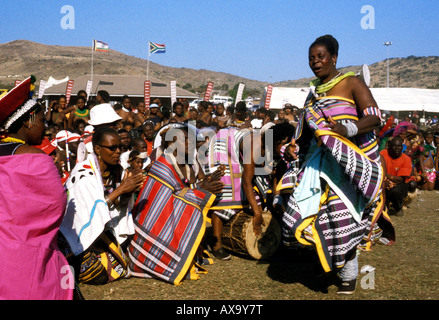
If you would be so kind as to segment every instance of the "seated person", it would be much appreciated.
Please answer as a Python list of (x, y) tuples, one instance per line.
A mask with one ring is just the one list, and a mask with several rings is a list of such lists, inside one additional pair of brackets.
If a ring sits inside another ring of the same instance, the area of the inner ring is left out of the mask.
[(412, 192), (416, 190), (416, 182), (410, 179), (412, 172), (412, 165), (410, 157), (402, 153), (403, 147), (403, 141), (401, 137), (397, 136), (389, 141), (388, 149), (384, 149), (380, 153), (384, 160), (384, 164), (386, 169), (386, 176), (384, 182), (387, 206), (392, 205), (393, 210), (389, 212), (401, 216), (405, 213), (403, 211), (404, 199), (407, 195), (409, 191)]
[(124, 250), (129, 238), (135, 232), (131, 212), (134, 200), (133, 193), (142, 186), (145, 178), (141, 170), (131, 171), (122, 176), (122, 167), (118, 164), (121, 151), (121, 142), (120, 137), (114, 129), (104, 127), (97, 130), (92, 136), (93, 153), (85, 160), (77, 164), (72, 171), (66, 183), (67, 197), (67, 208), (60, 228), (65, 244), (64, 250), (68, 256), (69, 262), (74, 268), (79, 282), (94, 284), (102, 284), (129, 276)]
[[(210, 244), (213, 255), (219, 260), (231, 260), (231, 255), (226, 252), (222, 244), (222, 235), (223, 225), (228, 222), (242, 210), (251, 207), (253, 231), (257, 235), (261, 234), (263, 220), (262, 212), (267, 203), (266, 199), (271, 186), (270, 175), (271, 171), (269, 167), (270, 163), (266, 163), (265, 131), (260, 130), (262, 134), (258, 135), (247, 128), (241, 129), (232, 127), (222, 129), (212, 138), (207, 154), (208, 163), (205, 168), (206, 174), (212, 173), (223, 164), (225, 168), (225, 174), (221, 179), (224, 183), (224, 188), (219, 192), (211, 209), (213, 233), (213, 238)], [(282, 143), (287, 143), (289, 132), (281, 130), (281, 126), (289, 124), (280, 124), (273, 127), (274, 153), (278, 153)]]
[[(177, 285), (188, 275), (196, 279), (195, 262), (206, 227), (206, 214), (215, 198), (215, 193), (222, 189), (223, 184), (215, 178), (209, 177), (203, 180), (198, 180), (191, 162), (193, 153), (189, 152), (188, 131), (188, 125), (181, 124), (179, 128), (169, 127), (163, 134), (162, 145), (163, 153), (153, 163), (149, 171), (147, 179), (139, 194), (133, 213), (135, 224), (135, 233), (128, 248), (130, 260), (129, 266), (132, 276), (147, 278), (153, 277)], [(167, 132), (173, 128), (176, 134), (171, 141), (164, 138)]]

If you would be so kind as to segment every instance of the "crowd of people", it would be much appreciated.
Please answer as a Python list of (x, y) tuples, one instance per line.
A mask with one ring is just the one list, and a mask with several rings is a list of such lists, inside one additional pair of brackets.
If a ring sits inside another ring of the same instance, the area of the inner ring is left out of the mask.
[[(69, 105), (64, 95), (46, 105), (32, 98), (31, 77), (19, 84), (0, 100), (0, 121), (2, 132), (0, 147), (1, 257), (9, 273), (0, 279), (0, 297), (4, 299), (67, 299), (82, 298), (77, 283), (99, 285), (129, 277), (156, 278), (176, 285), (187, 279), (198, 279), (213, 259), (228, 261), (232, 256), (222, 243), (223, 228), (243, 210), (251, 216), (251, 226), (256, 236), (261, 236), (264, 223), (262, 216), (267, 210), (282, 226), (282, 246), (312, 246), (317, 252), (321, 273), (337, 272), (340, 280), (338, 294), (350, 294), (354, 292), (358, 275), (358, 251), (370, 251), (374, 243), (392, 245), (395, 239), (391, 215), (401, 216), (418, 190), (438, 189), (438, 159), (439, 131), (423, 130), (415, 120), (398, 121), (392, 116), (385, 120), (365, 83), (353, 73), (343, 74), (336, 69), (338, 42), (330, 35), (317, 38), (309, 49), (309, 64), (317, 79), (311, 83), (310, 94), (301, 108), (287, 104), (278, 113), (262, 107), (251, 113), (243, 100), (231, 108), (201, 100), (197, 108), (190, 108), (186, 100), (175, 102), (171, 108), (164, 107), (158, 98), (148, 107), (141, 101), (135, 106), (127, 95), (114, 104), (107, 91), (99, 91), (95, 99), (88, 97), (85, 91), (78, 92)], [(205, 233), (208, 224), (212, 225), (212, 234)]]

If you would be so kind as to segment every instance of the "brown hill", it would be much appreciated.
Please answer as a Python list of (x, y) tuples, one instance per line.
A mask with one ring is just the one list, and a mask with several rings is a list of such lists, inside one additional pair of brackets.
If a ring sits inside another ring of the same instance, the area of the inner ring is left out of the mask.
[[(74, 78), (91, 72), (91, 47), (79, 47), (69, 46), (47, 45), (25, 40), (17, 40), (0, 45), (0, 63), (2, 67), (0, 73), (0, 85), (12, 87), (15, 79), (20, 79), (33, 73), (39, 79), (47, 79), (51, 76), (59, 80), (67, 76)], [(205, 88), (208, 81), (212, 81), (217, 88), (231, 89), (239, 82), (245, 83), (247, 88), (262, 90), (267, 83), (248, 79), (230, 74), (201, 69), (197, 70), (188, 68), (176, 68), (160, 65), (149, 61), (149, 75), (164, 81), (176, 80), (178, 85), (190, 89)], [(107, 52), (95, 52), (93, 63), (93, 70), (94, 74), (141, 75), (147, 75), (147, 60), (127, 55), (111, 49)]]
[[(50, 76), (59, 79), (66, 77), (74, 78), (91, 72), (91, 47), (83, 47), (47, 45), (25, 40), (17, 40), (11, 42), (0, 44), (0, 63), (2, 67), (0, 73), (0, 88), (10, 88), (13, 84), (15, 79), (20, 79), (31, 74), (36, 75), (37, 79), (46, 79)], [(231, 74), (200, 69), (166, 67), (150, 61), (149, 70), (149, 75), (165, 81), (176, 80), (178, 85), (189, 90), (198, 91), (204, 89), (208, 81), (214, 81), (216, 90), (221, 88), (225, 91), (233, 88), (237, 83), (242, 82), (246, 84), (246, 89), (262, 93), (268, 83), (244, 78)], [(439, 57), (418, 57), (410, 56), (406, 58), (394, 58), (389, 60), (390, 70), (390, 85), (394, 87), (439, 87)], [(147, 60), (127, 55), (110, 49), (108, 53), (100, 52), (95, 54), (94, 69), (94, 74), (109, 74), (146, 75)], [(372, 87), (386, 87), (387, 64), (385, 60), (370, 65)], [(293, 87), (303, 87), (308, 85), (311, 78), (276, 82), (274, 86)], [(353, 66), (340, 69), (342, 71), (359, 71), (362, 66)]]
[[(390, 87), (404, 87), (427, 88), (439, 88), (439, 56), (420, 57), (410, 56), (406, 58), (389, 58), (389, 83)], [(387, 87), (387, 60), (368, 65), (371, 78), (370, 87)], [(312, 78), (304, 78), (302, 79), (278, 82), (274, 86), (289, 87), (307, 87)], [(362, 66), (351, 66), (340, 68), (340, 71), (345, 72), (350, 71), (359, 72)]]

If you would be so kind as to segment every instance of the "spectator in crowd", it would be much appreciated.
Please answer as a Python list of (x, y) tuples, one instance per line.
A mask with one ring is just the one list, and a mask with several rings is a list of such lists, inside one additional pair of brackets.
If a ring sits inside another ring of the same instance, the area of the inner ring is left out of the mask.
[(74, 110), (71, 111), (67, 122), (68, 123), (67, 127), (69, 128), (73, 128), (73, 127), (75, 120), (80, 119), (84, 120), (87, 125), (90, 118), (90, 111), (87, 106), (85, 98), (82, 96), (78, 96), (76, 99), (76, 103), (74, 106)]
[(380, 153), (385, 162), (386, 174), (384, 182), (387, 206), (389, 207), (389, 213), (402, 216), (404, 215), (404, 199), (407, 195), (409, 191), (412, 192), (416, 190), (416, 182), (410, 178), (412, 175), (412, 163), (409, 157), (402, 152), (403, 146), (403, 141), (401, 137), (397, 136), (391, 139), (388, 144), (388, 149), (384, 149)]
[(173, 118), (175, 118), (177, 122), (183, 122), (187, 119), (186, 118), (184, 114), (185, 110), (184, 109), (184, 104), (181, 102), (178, 101), (173, 104), (173, 110), (174, 114)]
[(209, 126), (211, 124), (212, 118), (212, 117), (209, 111), (208, 112), (209, 103), (206, 101), (200, 101), (200, 102), (198, 105), (198, 119), (196, 120), (199, 120), (206, 124), (206, 126)]

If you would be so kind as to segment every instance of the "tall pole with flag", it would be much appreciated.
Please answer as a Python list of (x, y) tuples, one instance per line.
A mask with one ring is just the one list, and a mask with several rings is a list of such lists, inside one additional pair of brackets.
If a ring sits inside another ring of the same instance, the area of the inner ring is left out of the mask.
[(147, 62), (147, 80), (149, 80), (149, 57), (152, 55), (150, 54), (161, 53), (165, 53), (166, 51), (166, 46), (163, 44), (159, 44), (152, 42), (149, 41), (148, 59)]
[(90, 80), (93, 81), (93, 69), (94, 53), (95, 49), (94, 48), (94, 44), (95, 40), (93, 38), (92, 43), (92, 52), (91, 67), (91, 76)]
[(107, 52), (109, 51), (109, 47), (107, 43), (93, 39), (92, 42), (92, 54), (91, 73), (91, 79), (89, 80), (93, 81), (93, 69), (94, 55), (94, 51), (98, 51)]

